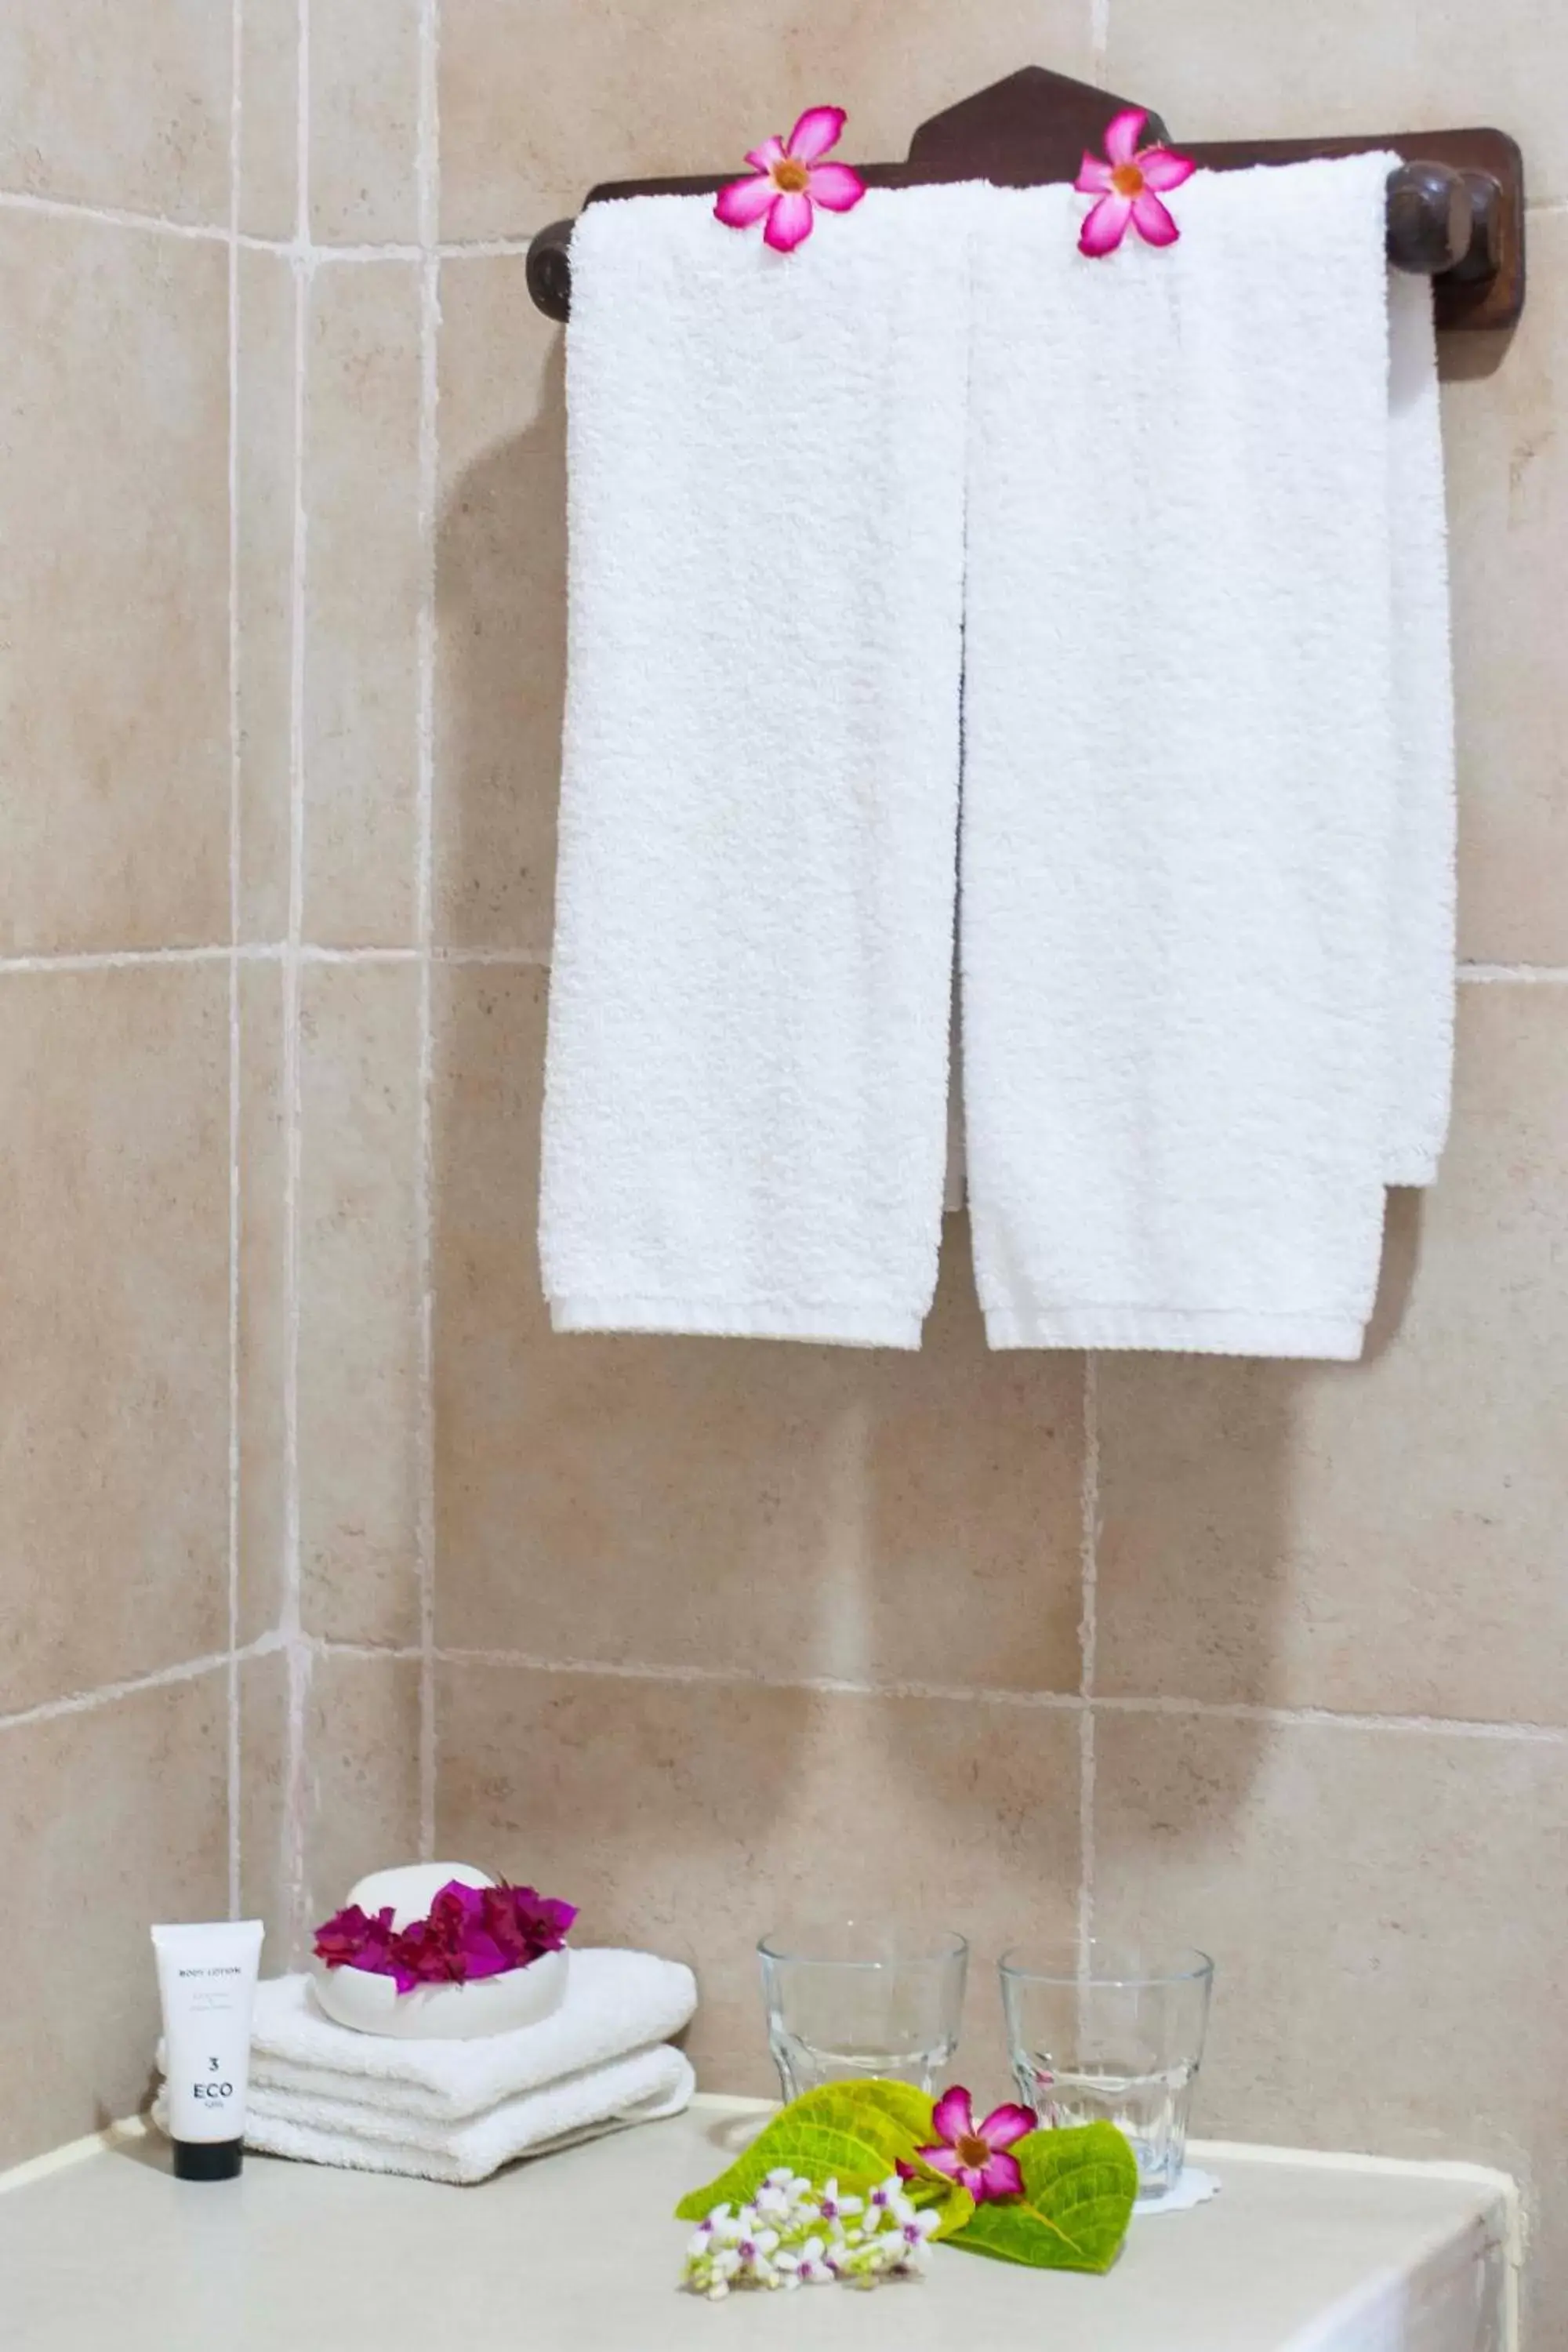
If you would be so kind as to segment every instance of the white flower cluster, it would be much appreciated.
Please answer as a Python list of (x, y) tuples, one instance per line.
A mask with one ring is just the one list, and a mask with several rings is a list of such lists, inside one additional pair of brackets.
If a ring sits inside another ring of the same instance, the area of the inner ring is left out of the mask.
[(863, 2198), (840, 2194), (836, 2179), (818, 2189), (785, 2167), (770, 2172), (751, 2202), (736, 2210), (721, 2203), (700, 2224), (689, 2244), (683, 2284), (689, 2291), (721, 2302), (735, 2288), (792, 2289), (838, 2282), (868, 2289), (890, 2277), (920, 2277), (929, 2263), (930, 2242), (939, 2223), (934, 2211), (916, 2210), (896, 2176)]

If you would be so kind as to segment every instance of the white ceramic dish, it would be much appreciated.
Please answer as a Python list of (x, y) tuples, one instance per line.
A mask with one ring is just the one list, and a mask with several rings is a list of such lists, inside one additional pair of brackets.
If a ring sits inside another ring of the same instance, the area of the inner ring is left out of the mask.
[[(347, 1967), (332, 1969), (313, 1962), (313, 1987), (318, 2004), (333, 2021), (354, 2031), (400, 2038), (467, 2039), (496, 2034), (540, 2022), (562, 2007), (567, 1990), (569, 1954), (564, 1950), (544, 1955), (527, 1968), (471, 1983), (423, 1986), (400, 1995), (394, 1979)], [(347, 1900), (372, 1914), (391, 1904), (397, 1927), (426, 1916), (437, 1891), (454, 1879), (475, 1887), (493, 1884), (489, 1874), (468, 1864), (431, 1864), (392, 1869), (372, 1874), (352, 1888)]]

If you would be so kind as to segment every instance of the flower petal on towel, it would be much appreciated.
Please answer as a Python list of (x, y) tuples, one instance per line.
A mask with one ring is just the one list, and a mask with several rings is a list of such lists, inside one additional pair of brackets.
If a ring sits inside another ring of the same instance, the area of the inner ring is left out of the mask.
[(811, 202), (837, 213), (847, 212), (860, 201), (867, 191), (857, 172), (843, 163), (826, 163), (810, 167), (808, 194)]
[(1135, 160), (1149, 188), (1161, 193), (1168, 192), (1183, 184), (1197, 168), (1194, 159), (1179, 155), (1163, 147), (1152, 147), (1141, 152)]
[(764, 231), (764, 241), (776, 251), (786, 253), (792, 251), (811, 233), (815, 208), (806, 194), (792, 194), (776, 195)]
[(1089, 256), (1100, 257), (1115, 250), (1121, 243), (1132, 213), (1132, 199), (1112, 194), (1101, 198), (1091, 209), (1082, 223), (1079, 241), (1080, 252)]
[(1112, 166), (1109, 162), (1086, 151), (1083, 154), (1079, 175), (1073, 185), (1078, 192), (1100, 194), (1110, 193), (1113, 188)]
[(787, 142), (787, 152), (792, 159), (807, 163), (815, 163), (836, 144), (842, 132), (847, 118), (844, 109), (830, 106), (809, 109), (800, 116), (791, 132)]
[(1105, 152), (1112, 167), (1122, 166), (1131, 163), (1136, 156), (1139, 140), (1147, 120), (1147, 110), (1129, 109), (1119, 113), (1109, 125), (1105, 136)]
[(765, 173), (730, 184), (721, 191), (714, 205), (715, 215), (725, 225), (739, 228), (751, 226), (763, 217), (778, 199), (777, 191)]
[(1179, 239), (1180, 231), (1174, 219), (1157, 195), (1147, 190), (1131, 200), (1131, 215), (1134, 226), (1146, 242), (1156, 247), (1169, 246)]

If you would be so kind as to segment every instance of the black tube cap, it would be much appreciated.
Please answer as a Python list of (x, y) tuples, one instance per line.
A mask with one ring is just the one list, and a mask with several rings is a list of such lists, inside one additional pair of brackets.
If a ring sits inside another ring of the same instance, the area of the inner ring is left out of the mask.
[(174, 2178), (184, 2180), (208, 2181), (230, 2179), (240, 2176), (243, 2160), (243, 2138), (235, 2138), (220, 2142), (191, 2142), (175, 2139), (173, 2143)]

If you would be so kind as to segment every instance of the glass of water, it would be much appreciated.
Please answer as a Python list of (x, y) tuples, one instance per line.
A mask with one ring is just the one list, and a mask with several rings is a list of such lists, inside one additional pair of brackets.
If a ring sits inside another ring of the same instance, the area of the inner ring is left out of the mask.
[(1015, 1948), (1002, 1958), (1000, 1976), (1011, 2060), (1021, 2096), (1046, 2129), (1110, 2121), (1126, 2135), (1138, 2160), (1141, 2200), (1155, 2199), (1173, 2188), (1183, 2168), (1193, 2086), (1202, 2061), (1215, 1964), (1200, 1950), (1122, 1948), (1090, 1937), (1071, 1945)]
[(961, 1935), (887, 1922), (829, 1917), (805, 1920), (788, 1931), (769, 1934), (759, 1945), (770, 2046), (787, 2102), (822, 2084), (868, 2076), (900, 2080), (930, 2092), (958, 2045), (969, 1948)]

